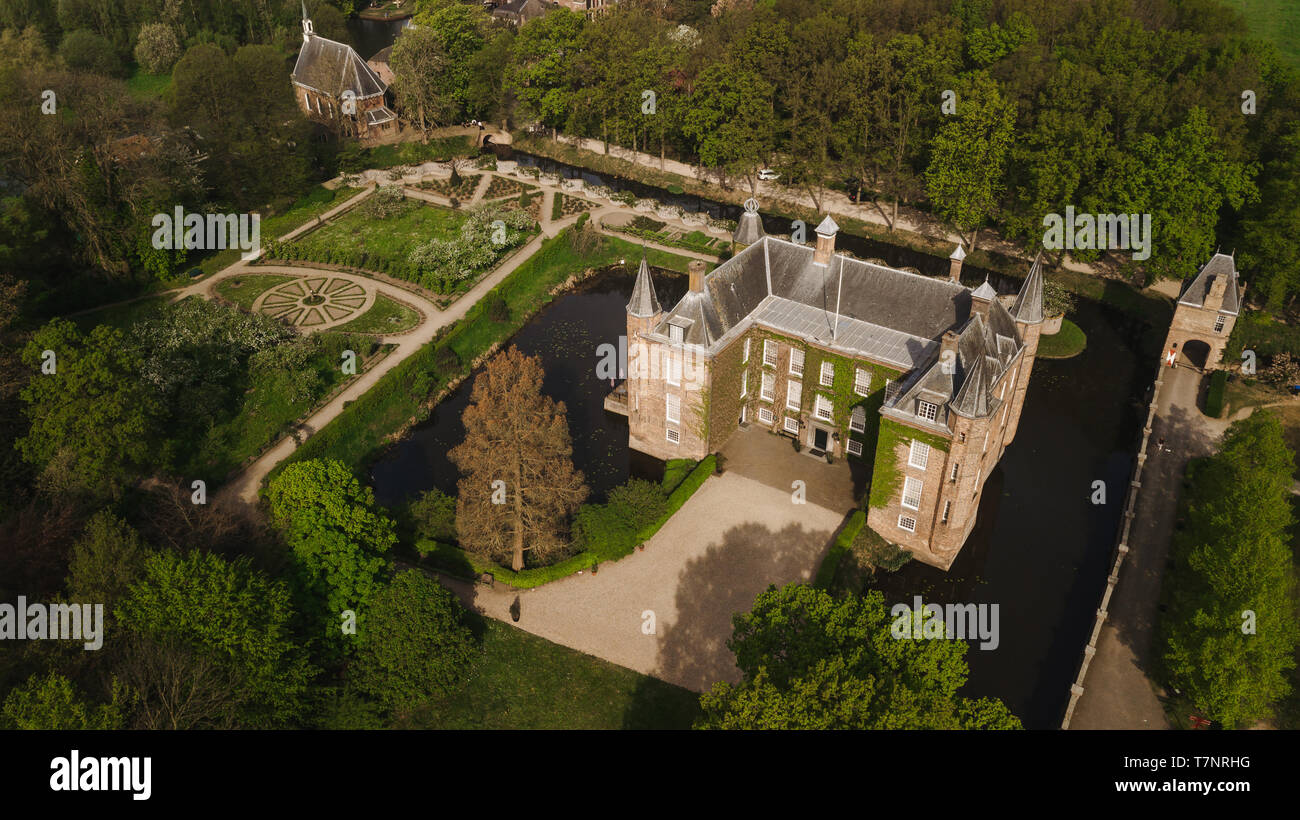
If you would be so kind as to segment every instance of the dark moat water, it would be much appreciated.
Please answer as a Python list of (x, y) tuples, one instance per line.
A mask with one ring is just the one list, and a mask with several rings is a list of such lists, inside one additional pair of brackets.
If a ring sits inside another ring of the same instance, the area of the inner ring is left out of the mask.
[(368, 60), (384, 48), (392, 44), (400, 31), (411, 22), (407, 19), (383, 21), (362, 19), (353, 15), (345, 22), (353, 47), (363, 59)]
[[(951, 570), (945, 573), (914, 562), (878, 584), (891, 602), (909, 602), (919, 593), (926, 602), (999, 604), (1000, 646), (985, 652), (972, 645), (967, 657), (971, 672), (966, 694), (1001, 697), (1029, 728), (1058, 727), (1104, 583), (1141, 420), (1142, 403), (1152, 372), (1140, 348), (1144, 325), (1094, 303), (1082, 302), (1073, 319), (1088, 333), (1088, 347), (1082, 355), (1065, 361), (1040, 360), (1036, 365), (1017, 437), (987, 482), (977, 527)], [(576, 467), (584, 471), (595, 501), (631, 476), (657, 477), (661, 463), (628, 450), (626, 419), (602, 408), (610, 384), (595, 377), (596, 349), (625, 332), (624, 308), (634, 282), (631, 270), (615, 269), (554, 300), (511, 340), (526, 354), (541, 356), (545, 370), (544, 391), (567, 406)], [(469, 401), (472, 378), (440, 404), (432, 417), (372, 466), (371, 480), (380, 502), (391, 505), (432, 486), (454, 493), (458, 475), (445, 453), (464, 439), (460, 416)], [(685, 292), (685, 277), (656, 270), (655, 286), (664, 304), (672, 304)], [(1090, 504), (1093, 480), (1106, 481), (1109, 504)], [(1016, 282), (999, 283), (1004, 291)]]

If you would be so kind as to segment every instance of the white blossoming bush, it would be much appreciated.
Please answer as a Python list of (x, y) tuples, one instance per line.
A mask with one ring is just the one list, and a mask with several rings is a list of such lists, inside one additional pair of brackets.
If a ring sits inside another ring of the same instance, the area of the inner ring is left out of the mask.
[[(425, 287), (443, 293), (454, 290), (457, 283), (491, 266), (507, 251), (525, 240), (535, 224), (533, 218), (523, 210), (501, 209), (492, 205), (485, 205), (471, 211), (468, 219), (462, 224), (459, 238), (450, 241), (434, 239), (413, 249), (409, 257), (409, 267), (416, 281)], [(495, 224), (499, 220), (504, 226), (504, 235), (499, 233)]]

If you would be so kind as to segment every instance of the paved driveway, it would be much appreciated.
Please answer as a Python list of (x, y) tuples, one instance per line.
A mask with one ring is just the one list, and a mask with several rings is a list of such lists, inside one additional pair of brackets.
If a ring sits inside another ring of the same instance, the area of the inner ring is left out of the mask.
[[(790, 493), (729, 472), (709, 479), (642, 550), (619, 561), (602, 565), (596, 575), (587, 572), (531, 590), (517, 592), (499, 585), (494, 588), (447, 581), (466, 604), (491, 617), (510, 623), (510, 606), (519, 597), (519, 627), (557, 643), (700, 692), (718, 680), (739, 681), (739, 671), (725, 642), (730, 636), (732, 614), (750, 610), (755, 596), (769, 585), (811, 581), (844, 515), (810, 504), (794, 505)], [(645, 632), (651, 616), (653, 612), (653, 635)]]

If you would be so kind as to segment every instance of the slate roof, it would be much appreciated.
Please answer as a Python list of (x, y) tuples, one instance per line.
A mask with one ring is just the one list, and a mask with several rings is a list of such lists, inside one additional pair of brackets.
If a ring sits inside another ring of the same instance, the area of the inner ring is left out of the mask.
[(1180, 303), (1203, 308), (1213, 279), (1219, 276), (1228, 276), (1228, 284), (1224, 294), (1221, 312), (1237, 316), (1239, 311), (1238, 278), (1234, 258), (1230, 255), (1216, 252), (1184, 289), (1179, 299)]
[(390, 63), (391, 61), (392, 46), (390, 45), (382, 49), (370, 58), (368, 62), (383, 63)]
[(1043, 319), (1043, 279), (1041, 261), (1042, 255), (1041, 250), (1036, 257), (1016, 299), (1010, 313), (1019, 321), (1029, 323), (1040, 323)]
[(350, 46), (318, 36), (314, 35), (306, 38), (298, 55), (291, 77), (294, 83), (340, 100), (344, 91), (351, 90), (358, 100), (383, 95), (387, 89), (386, 85), (369, 65)]
[(753, 245), (762, 239), (765, 235), (760, 216), (755, 212), (743, 211), (739, 219), (736, 230), (733, 234), (733, 241), (738, 244), (745, 245)]
[(640, 265), (631, 297), (626, 309), (628, 314), (636, 317), (645, 318), (661, 313), (662, 309), (656, 295), (647, 261), (643, 255)]

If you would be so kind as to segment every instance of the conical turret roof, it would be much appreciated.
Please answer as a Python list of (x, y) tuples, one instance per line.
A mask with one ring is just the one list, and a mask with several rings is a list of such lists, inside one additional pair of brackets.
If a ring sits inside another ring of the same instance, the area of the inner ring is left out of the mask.
[(653, 284), (647, 260), (643, 255), (638, 271), (632, 294), (626, 309), (629, 315), (644, 318), (655, 316), (662, 312)]
[(1043, 279), (1041, 261), (1042, 255), (1041, 250), (1036, 257), (1015, 301), (1010, 312), (1017, 321), (1027, 323), (1040, 323), (1043, 319)]

